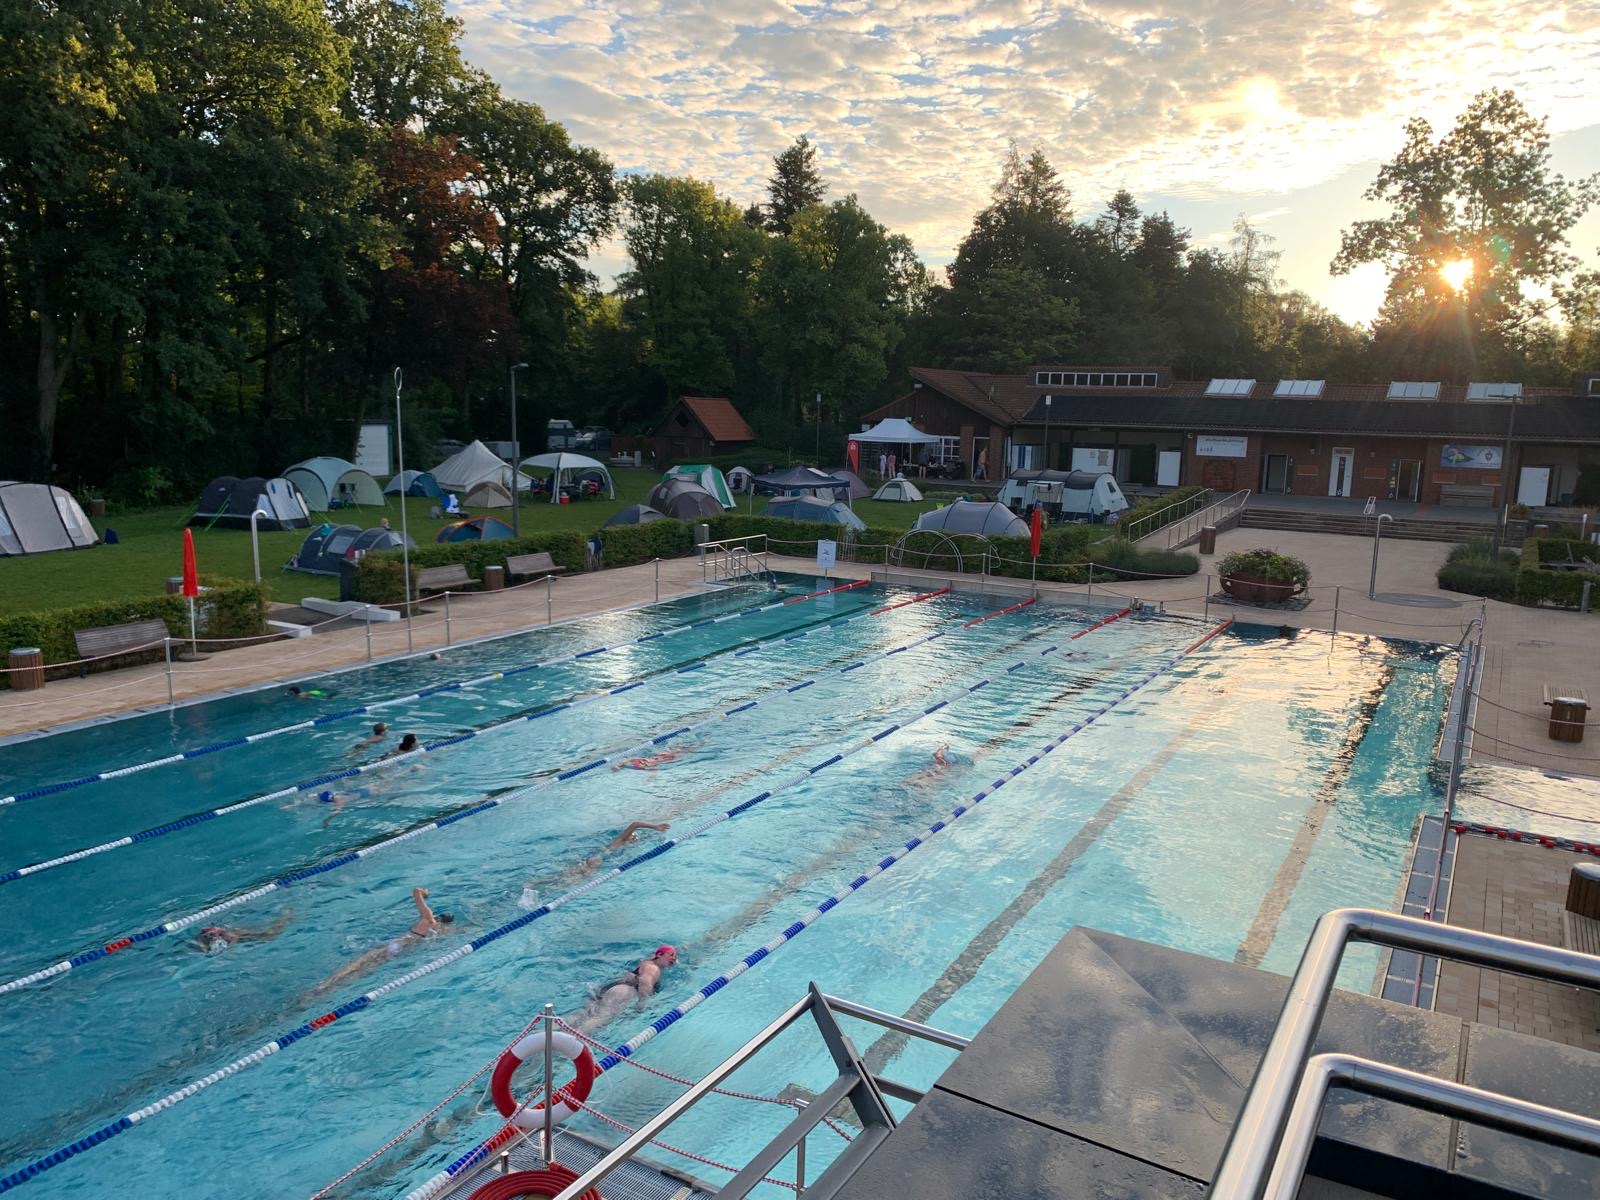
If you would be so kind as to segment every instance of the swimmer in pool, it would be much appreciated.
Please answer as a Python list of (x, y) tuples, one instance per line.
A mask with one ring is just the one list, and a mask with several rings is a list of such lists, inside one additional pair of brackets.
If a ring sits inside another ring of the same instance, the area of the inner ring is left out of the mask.
[[(321, 824), (326, 829), (347, 803), (359, 799), (369, 799), (380, 793), (378, 787), (374, 785), (354, 788), (348, 791), (323, 790), (315, 796), (319, 803), (331, 805), (331, 811)], [(405, 734), (397, 748), (381, 756), (379, 762), (409, 754), (420, 747), (416, 734)], [(423, 770), (423, 764), (415, 763), (412, 769)]]
[(427, 902), (431, 891), (422, 887), (414, 887), (411, 897), (419, 915), (407, 932), (357, 957), (318, 985), (315, 991), (322, 992), (350, 979), (366, 973), (385, 962), (396, 959), (429, 937), (442, 933), (445, 926), (452, 924), (455, 918), (450, 912), (435, 914)]
[(596, 989), (590, 1000), (571, 1019), (571, 1024), (582, 1032), (593, 1033), (614, 1021), (631, 1005), (642, 1008), (658, 987), (663, 971), (677, 963), (677, 951), (672, 945), (662, 945), (650, 956), (639, 961), (636, 966), (624, 971), (605, 985)]
[(655, 754), (628, 759), (613, 765), (611, 770), (616, 771), (626, 768), (653, 772), (662, 766), (685, 756), (693, 750), (693, 746), (681, 746), (674, 749), (663, 750)]
[(216, 954), (240, 942), (271, 940), (283, 932), (292, 919), (292, 911), (286, 910), (270, 925), (260, 928), (212, 925), (203, 927), (197, 935), (196, 942), (199, 948), (207, 954)]
[(930, 764), (904, 778), (904, 786), (912, 790), (920, 790), (929, 785), (935, 783), (956, 767), (971, 765), (973, 761), (967, 756), (950, 750), (949, 744), (945, 743), (937, 747), (933, 752)]
[(303, 689), (297, 686), (291, 686), (286, 689), (289, 696), (298, 700), (323, 700), (332, 698), (334, 693), (318, 688)]
[(385, 722), (378, 722), (372, 728), (372, 733), (355, 744), (348, 753), (353, 755), (372, 746), (378, 745), (387, 740), (389, 728)]
[[(604, 854), (624, 848), (637, 842), (639, 832), (643, 830), (665, 832), (671, 827), (667, 822), (632, 821), (612, 839), (601, 854), (593, 855), (565, 869), (555, 881), (563, 883), (572, 882), (594, 875), (603, 862)], [(518, 904), (527, 911), (538, 906), (538, 888), (550, 880), (529, 879), (524, 885)]]

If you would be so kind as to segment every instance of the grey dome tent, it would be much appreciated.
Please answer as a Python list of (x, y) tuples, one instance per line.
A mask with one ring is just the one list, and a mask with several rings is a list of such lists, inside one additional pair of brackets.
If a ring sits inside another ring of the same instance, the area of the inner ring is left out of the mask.
[(21, 555), (95, 546), (98, 538), (86, 515), (70, 492), (63, 488), (46, 484), (8, 481), (0, 481), (0, 556)]
[(840, 488), (848, 488), (848, 481), (812, 467), (795, 467), (783, 471), (775, 472), (754, 477), (753, 484), (757, 493), (767, 495), (788, 495), (826, 492), (836, 494)]
[(317, 457), (295, 464), (283, 472), (283, 477), (299, 489), (309, 511), (324, 512), (332, 510), (335, 500), (341, 507), (352, 505), (384, 507), (383, 490), (372, 475), (344, 459), (332, 457)]
[(845, 467), (832, 469), (831, 474), (845, 483), (847, 486), (835, 490), (836, 498), (849, 501), (868, 498), (872, 495), (872, 489), (857, 475)]
[(605, 527), (642, 524), (667, 518), (664, 514), (647, 505), (632, 505), (620, 511), (603, 523)]
[(812, 496), (793, 496), (789, 497), (776, 497), (769, 501), (761, 515), (783, 519), (819, 522), (845, 527), (854, 530), (866, 529), (865, 523), (858, 517), (841, 501), (832, 501)]
[(273, 531), (309, 528), (310, 522), (305, 501), (293, 484), (282, 478), (244, 477), (223, 476), (212, 480), (205, 488), (189, 524), (210, 527), (248, 529), (252, 512), (259, 510), (266, 514), (256, 522), (259, 529)]
[(487, 481), (495, 482), (509, 491), (513, 484), (513, 473), (510, 466), (480, 441), (475, 440), (433, 468), (431, 473), (440, 489), (445, 492), (466, 493), (479, 483)]
[(416, 497), (442, 498), (442, 491), (431, 472), (408, 469), (393, 477), (384, 488), (385, 495), (404, 495)]
[(651, 491), (647, 499), (648, 506), (668, 517), (679, 519), (690, 519), (695, 517), (720, 515), (724, 510), (720, 502), (702, 487), (684, 478), (671, 478), (661, 482)]
[[(286, 564), (286, 569), (324, 575), (340, 575), (340, 562), (355, 559), (358, 554), (374, 551), (399, 549), (407, 542), (398, 531), (380, 527), (362, 530), (359, 526), (324, 524), (308, 534), (300, 549)], [(408, 543), (413, 550), (417, 546), (413, 540)]]
[(916, 530), (939, 530), (953, 534), (959, 533), (980, 534), (988, 537), (1007, 536), (1029, 536), (1030, 526), (1004, 505), (994, 502), (957, 501), (949, 505), (921, 515), (914, 526)]
[(873, 500), (899, 502), (918, 502), (924, 499), (923, 494), (913, 483), (899, 476), (883, 483), (872, 497)]
[(473, 486), (460, 501), (461, 505), (467, 508), (510, 508), (513, 504), (511, 494), (505, 487), (491, 480), (484, 480)]

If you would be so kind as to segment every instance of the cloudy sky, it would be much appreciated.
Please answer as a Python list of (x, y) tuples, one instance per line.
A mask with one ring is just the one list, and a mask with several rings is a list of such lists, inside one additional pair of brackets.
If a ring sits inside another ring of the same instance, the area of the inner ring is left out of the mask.
[[(1097, 210), (1116, 187), (1128, 187), (1146, 210), (1168, 209), (1201, 245), (1225, 242), (1234, 216), (1245, 213), (1278, 240), (1284, 278), (1352, 320), (1372, 317), (1384, 282), (1376, 270), (1336, 279), (1327, 273), (1341, 226), (1369, 212), (1361, 193), (1413, 114), (1446, 128), (1474, 92), (1493, 85), (1510, 87), (1551, 123), (1557, 167), (1569, 176), (1600, 171), (1600, 4), (1502, 0), (1187, 0), (1110, 0), (1077, 4), (1045, 0), (850, 0), (837, 3), (787, 3), (782, 0), (617, 0), (450, 0), (465, 25), (466, 54), (518, 98), (533, 100), (625, 171), (695, 174), (742, 204), (761, 198), (772, 155), (802, 133), (818, 145), (820, 165), (835, 197), (854, 191), (881, 222), (910, 236), (929, 265), (945, 265), (993, 185), (1008, 141), (1043, 148), (1071, 187), (1078, 212)], [(1580, 226), (1577, 250), (1600, 259), (1600, 213)], [(622, 264), (614, 245), (593, 264), (604, 278)]]

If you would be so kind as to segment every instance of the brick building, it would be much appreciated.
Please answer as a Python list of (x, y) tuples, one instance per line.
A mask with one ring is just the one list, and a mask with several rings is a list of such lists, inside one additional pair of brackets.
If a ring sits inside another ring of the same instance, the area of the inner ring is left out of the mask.
[(1496, 506), (1506, 501), (1553, 505), (1570, 499), (1581, 464), (1600, 463), (1600, 373), (1579, 375), (1567, 389), (1492, 383), (1461, 385), (1400, 381), (1388, 384), (1341, 384), (1315, 380), (1175, 380), (1165, 368), (1040, 365), (1019, 376), (912, 368), (913, 389), (863, 418), (903, 417), (944, 440), (939, 453), (973, 473), (983, 455), (989, 478), (1001, 478), (1011, 468), (1109, 469), (1123, 485), (1161, 487), (1200, 483), (1218, 490)]

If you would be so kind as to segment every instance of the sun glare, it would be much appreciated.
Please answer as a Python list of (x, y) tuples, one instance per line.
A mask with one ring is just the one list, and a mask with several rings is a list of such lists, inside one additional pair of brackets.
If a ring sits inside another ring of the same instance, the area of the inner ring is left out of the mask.
[(1472, 259), (1459, 259), (1444, 264), (1440, 269), (1440, 275), (1448, 286), (1455, 291), (1463, 290), (1474, 274), (1474, 265)]

